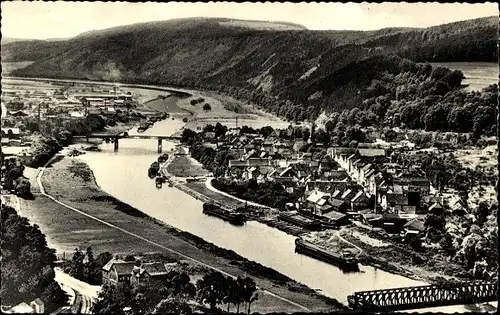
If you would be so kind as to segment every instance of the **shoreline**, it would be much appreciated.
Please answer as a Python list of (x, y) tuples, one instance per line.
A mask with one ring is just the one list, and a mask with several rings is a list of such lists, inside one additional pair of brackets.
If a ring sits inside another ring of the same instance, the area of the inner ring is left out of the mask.
[[(311, 298), (324, 305), (318, 309), (311, 311), (324, 311), (327, 304), (330, 309), (341, 310), (347, 310), (348, 308), (337, 300), (323, 295), (312, 289), (272, 269), (238, 255), (234, 251), (221, 248), (193, 234), (175, 228), (164, 222), (145, 214), (139, 210), (124, 203), (103, 191), (98, 185), (95, 179), (93, 172), (85, 162), (77, 158), (73, 159), (84, 165), (87, 170), (90, 177), (87, 185), (97, 197), (100, 202), (109, 202), (119, 205), (121, 209), (115, 209), (130, 217), (132, 221), (134, 216), (143, 221), (148, 221), (155, 225), (160, 227), (166, 233), (187, 243), (208, 254), (224, 260), (229, 264), (254, 277), (258, 284), (264, 279), (273, 283), (272, 287), (278, 286), (282, 288), (278, 292), (282, 292), (285, 288), (289, 289), (291, 295), (299, 294)], [(70, 201), (64, 199), (60, 201), (74, 205), (72, 206), (79, 208), (78, 204), (74, 204)], [(51, 163), (50, 171), (57, 171), (55, 166)], [(47, 187), (47, 193), (51, 192), (54, 187)], [(66, 161), (74, 158), (66, 158)], [(265, 288), (266, 291), (272, 288)], [(54, 163), (61, 162), (61, 160)]]
[[(279, 220), (278, 215), (273, 213), (258, 214), (259, 207), (263, 211), (269, 212), (272, 208), (261, 205), (260, 207), (252, 206), (251, 210), (245, 213), (249, 221), (255, 221), (263, 224), (269, 227), (274, 228), (293, 236), (297, 236), (310, 232), (304, 229), (286, 222)], [(231, 205), (237, 205), (237, 207), (242, 207), (246, 205), (241, 199), (228, 194), (230, 196), (226, 196), (217, 192), (204, 187), (199, 187), (195, 184), (189, 185), (174, 180), (172, 182), (173, 186), (195, 198), (204, 202), (208, 201), (223, 204), (228, 203), (227, 200), (231, 198)], [(190, 177), (188, 177), (175, 174), (177, 170), (172, 170), (172, 161), (179, 157), (176, 156), (172, 159), (163, 164), (161, 168), (166, 171), (165, 175), (170, 175), (179, 178), (185, 179)], [(199, 163), (199, 162), (195, 160), (188, 154), (189, 158)], [(210, 192), (210, 196), (206, 194)]]
[[(359, 264), (367, 266), (373, 267), (392, 274), (408, 278), (413, 280), (430, 284), (436, 284), (443, 279), (460, 279), (458, 278), (444, 274), (439, 276), (431, 275), (434, 271), (417, 267), (417, 269), (411, 270), (390, 261), (383, 256), (365, 255)], [(253, 210), (252, 212), (246, 214), (249, 220), (258, 222), (279, 230), (295, 237), (313, 232), (282, 221), (276, 215), (262, 214), (255, 214)], [(174, 186), (193, 197), (204, 202), (209, 201), (215, 201), (224, 204), (228, 197), (233, 199), (234, 203), (239, 203), (240, 207), (244, 205), (239, 198), (232, 196), (233, 198), (225, 196), (214, 191), (205, 191), (203, 187), (199, 187), (195, 185), (186, 186), (186, 184), (176, 181)], [(355, 239), (350, 239), (353, 241), (365, 251), (376, 249)], [(166, 164), (163, 166), (166, 170), (170, 165)], [(170, 170), (169, 172), (171, 175), (176, 172)], [(207, 193), (212, 193), (208, 197)], [(186, 178), (180, 176), (178, 178)], [(394, 248), (394, 245), (390, 245)]]

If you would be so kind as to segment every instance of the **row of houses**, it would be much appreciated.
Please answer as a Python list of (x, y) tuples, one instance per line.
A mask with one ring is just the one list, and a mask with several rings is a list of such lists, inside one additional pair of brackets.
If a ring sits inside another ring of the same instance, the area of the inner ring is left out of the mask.
[(334, 159), (341, 167), (347, 171), (349, 176), (363, 187), (368, 195), (373, 195), (384, 212), (401, 213), (416, 213), (422, 209), (422, 197), (430, 193), (430, 183), (421, 169), (417, 166), (405, 168), (391, 160), (393, 153), (388, 157), (385, 149), (362, 148), (355, 149), (349, 148), (332, 148), (328, 151)]
[[(307, 211), (333, 220), (347, 216), (360, 218), (373, 225), (390, 229), (391, 226), (399, 232), (418, 234), (423, 230), (423, 217), (427, 212), (436, 213), (447, 211), (463, 215), (461, 204), (458, 200), (452, 207), (448, 204), (444, 204), (442, 199), (434, 196), (431, 191), (431, 185), (419, 165), (405, 166), (398, 164), (398, 155), (412, 149), (411, 143), (399, 145), (405, 147), (393, 149), (392, 144), (359, 144), (357, 148), (339, 147), (326, 148), (312, 141), (307, 142), (300, 140), (284, 140), (278, 137), (277, 133), (264, 137), (258, 134), (243, 134), (231, 131), (222, 141), (211, 134), (212, 143), (217, 143), (216, 147), (226, 149), (235, 158), (229, 161), (227, 176), (235, 180), (255, 180), (259, 182), (279, 182), (289, 193), (302, 187), (305, 194), (292, 206), (294, 210)], [(326, 155), (303, 152), (304, 146), (313, 147), (313, 151), (326, 150)]]

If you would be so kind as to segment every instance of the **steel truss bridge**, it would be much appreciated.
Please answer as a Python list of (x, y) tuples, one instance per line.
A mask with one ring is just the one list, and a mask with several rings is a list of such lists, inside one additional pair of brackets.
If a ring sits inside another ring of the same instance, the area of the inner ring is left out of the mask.
[(498, 301), (498, 283), (494, 282), (475, 281), (468, 283), (419, 286), (398, 288), (383, 290), (366, 291), (356, 292), (348, 297), (349, 306), (354, 309), (363, 311), (376, 312), (391, 311), (453, 305), (459, 305), (483, 303), (487, 302)]
[(181, 140), (181, 136), (173, 136), (151, 135), (141, 135), (137, 134), (129, 135), (127, 132), (119, 134), (90, 134), (86, 136), (75, 136), (74, 139), (85, 139), (89, 142), (89, 139), (101, 139), (107, 141), (112, 141), (114, 144), (114, 152), (118, 151), (119, 145), (119, 139), (158, 139), (158, 153), (162, 153), (162, 140)]

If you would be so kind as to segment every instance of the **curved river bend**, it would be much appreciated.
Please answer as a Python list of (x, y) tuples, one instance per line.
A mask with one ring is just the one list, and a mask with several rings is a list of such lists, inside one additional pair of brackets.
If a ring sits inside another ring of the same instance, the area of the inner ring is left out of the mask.
[[(189, 195), (165, 184), (162, 189), (156, 189), (154, 182), (147, 175), (148, 166), (158, 157), (156, 140), (121, 139), (119, 151), (114, 153), (112, 144), (101, 144), (102, 152), (88, 152), (80, 157), (89, 164), (95, 175), (98, 185), (108, 193), (149, 215), (177, 228), (198, 236), (221, 247), (232, 250), (242, 256), (272, 268), (285, 275), (315, 289), (320, 289), (323, 294), (345, 303), (349, 294), (356, 291), (419, 285), (425, 284), (368, 266), (361, 266), (361, 273), (343, 273), (339, 268), (296, 253), (294, 251), (294, 237), (278, 230), (252, 220), (242, 227), (237, 227), (218, 219), (202, 214), (202, 203)], [(166, 120), (157, 123), (143, 134), (158, 135), (169, 135), (182, 128), (183, 124), (180, 120)], [(436, 308), (436, 310), (455, 312), (469, 310), (462, 306)], [(165, 153), (175, 146), (172, 142), (164, 142), (163, 147)], [(131, 130), (129, 135), (137, 131)]]
[[(121, 139), (119, 152), (113, 152), (113, 144), (101, 144), (102, 152), (89, 152), (79, 157), (85, 160), (93, 171), (99, 186), (108, 193), (149, 215), (179, 229), (200, 237), (223, 248), (229, 249), (246, 258), (270, 267), (287, 276), (312, 288), (319, 290), (325, 295), (346, 303), (347, 295), (357, 291), (420, 285), (424, 283), (388, 273), (370, 266), (361, 266), (361, 272), (346, 274), (336, 267), (294, 252), (294, 237), (278, 230), (250, 220), (244, 227), (237, 227), (218, 219), (202, 214), (202, 203), (194, 198), (176, 189), (164, 185), (162, 189), (156, 189), (154, 183), (147, 175), (147, 170), (151, 163), (158, 158), (156, 140)], [(157, 123), (144, 133), (152, 135), (169, 135), (179, 130), (184, 124), (178, 120), (165, 120)], [(472, 306), (451, 306), (409, 311), (414, 312), (424, 311), (450, 312), (485, 311)], [(270, 121), (260, 120), (247, 123), (254, 127), (260, 127), (263, 123), (279, 128), (284, 128), (283, 122)], [(169, 90), (169, 87), (142, 86), (130, 84), (126, 86), (141, 89)], [(175, 146), (170, 142), (163, 142), (164, 153)], [(77, 82), (77, 80), (52, 80), (64, 82)], [(110, 82), (92, 82), (90, 83), (115, 84)], [(90, 81), (80, 81), (85, 84)]]

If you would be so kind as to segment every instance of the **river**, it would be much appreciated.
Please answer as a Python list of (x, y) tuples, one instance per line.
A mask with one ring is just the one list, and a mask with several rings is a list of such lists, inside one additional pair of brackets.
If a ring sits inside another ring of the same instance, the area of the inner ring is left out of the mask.
[[(295, 253), (294, 237), (278, 230), (252, 220), (242, 227), (236, 227), (219, 219), (202, 214), (202, 203), (189, 195), (165, 185), (160, 189), (156, 188), (154, 182), (147, 175), (147, 169), (158, 157), (156, 140), (121, 139), (118, 152), (113, 152), (113, 144), (101, 144), (102, 152), (88, 152), (80, 157), (88, 163), (93, 171), (99, 186), (108, 193), (149, 215), (181, 230), (189, 232), (221, 247), (232, 250), (243, 257), (274, 269), (283, 274), (344, 303), (347, 303), (347, 295), (359, 291), (421, 285), (425, 283), (389, 273), (369, 266), (361, 266), (361, 272), (353, 273), (345, 273), (335, 266)], [(181, 129), (184, 125), (183, 121), (170, 119), (157, 123), (143, 134), (156, 135), (170, 135)], [(462, 312), (479, 310), (475, 307), (465, 306), (450, 306), (411, 311)], [(263, 118), (253, 121), (245, 121), (245, 124), (252, 125), (265, 123), (277, 128), (284, 128), (283, 122)], [(174, 142), (163, 142), (163, 151), (167, 152), (174, 147)], [(132, 135), (138, 131), (134, 129), (128, 133)], [(140, 89), (146, 86), (133, 86)]]
[[(315, 289), (320, 289), (323, 294), (337, 299), (346, 304), (347, 295), (357, 291), (419, 285), (425, 284), (404, 277), (388, 273), (369, 266), (361, 266), (361, 273), (345, 273), (333, 266), (294, 252), (294, 237), (278, 230), (252, 220), (242, 227), (236, 227), (219, 219), (202, 214), (202, 203), (190, 196), (176, 189), (165, 185), (160, 189), (156, 188), (154, 182), (147, 175), (148, 166), (158, 157), (156, 140), (121, 139), (119, 152), (113, 152), (113, 145), (102, 143), (102, 152), (89, 152), (81, 157), (88, 163), (95, 175), (98, 184), (103, 190), (149, 215), (175, 227), (198, 236), (221, 247), (232, 250), (242, 256), (272, 268)], [(184, 125), (180, 120), (166, 120), (155, 124), (143, 134), (162, 135), (172, 134)], [(467, 311), (467, 307), (455, 306), (433, 309), (437, 311), (455, 312)], [(175, 146), (173, 142), (167, 142), (162, 145), (165, 153)], [(133, 134), (136, 130), (131, 130), (128, 134)]]

